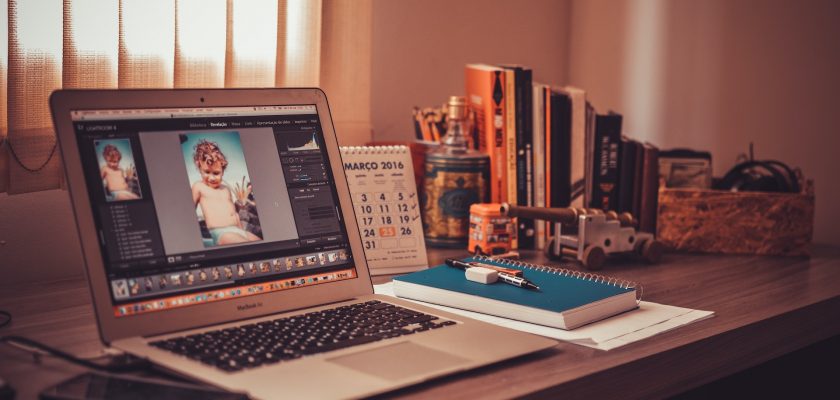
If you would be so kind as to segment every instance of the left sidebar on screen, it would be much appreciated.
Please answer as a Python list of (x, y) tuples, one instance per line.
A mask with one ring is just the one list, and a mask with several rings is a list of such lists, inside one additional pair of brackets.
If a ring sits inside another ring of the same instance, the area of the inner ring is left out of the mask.
[(80, 154), (87, 183), (97, 229), (100, 233), (102, 253), (108, 275), (112, 278), (125, 273), (150, 266), (163, 265), (165, 258), (156, 214), (142, 149), (136, 133), (116, 131), (115, 126), (111, 125), (115, 131), (104, 131), (93, 129), (107, 124), (78, 126), (82, 131), (78, 133)]

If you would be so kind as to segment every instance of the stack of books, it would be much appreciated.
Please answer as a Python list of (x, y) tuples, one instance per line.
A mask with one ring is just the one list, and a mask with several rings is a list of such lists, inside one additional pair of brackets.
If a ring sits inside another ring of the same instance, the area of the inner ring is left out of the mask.
[[(532, 82), (532, 69), (517, 65), (468, 64), (465, 69), (466, 95), (474, 117), (474, 131), (476, 147), (490, 156), (491, 170), (490, 203), (506, 202), (514, 205), (544, 207), (580, 207), (629, 212), (633, 215), (640, 231), (655, 232), (658, 185), (658, 149), (650, 143), (642, 143), (622, 135), (622, 115), (613, 112), (598, 114), (587, 98), (584, 90), (570, 86), (558, 87)], [(543, 248), (551, 234), (548, 223), (519, 218), (517, 248)]]

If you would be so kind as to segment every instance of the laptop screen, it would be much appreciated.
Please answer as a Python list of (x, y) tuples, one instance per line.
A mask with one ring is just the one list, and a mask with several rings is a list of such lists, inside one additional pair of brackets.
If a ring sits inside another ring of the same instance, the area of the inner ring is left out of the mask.
[(71, 112), (111, 293), (116, 317), (140, 314), (356, 278), (358, 274), (354, 266), (334, 182), (315, 105), (280, 105), (276, 106), (169, 109), (77, 110)]

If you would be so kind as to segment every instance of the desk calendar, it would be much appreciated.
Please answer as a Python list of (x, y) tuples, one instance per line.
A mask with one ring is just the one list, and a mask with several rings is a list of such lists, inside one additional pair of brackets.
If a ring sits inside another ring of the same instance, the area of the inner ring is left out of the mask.
[(408, 272), (427, 268), (428, 264), (420, 214), (419, 200), (415, 183), (411, 156), (407, 146), (369, 146), (367, 147), (341, 147), (342, 158), (346, 174), (367, 261), (372, 275), (381, 275)]

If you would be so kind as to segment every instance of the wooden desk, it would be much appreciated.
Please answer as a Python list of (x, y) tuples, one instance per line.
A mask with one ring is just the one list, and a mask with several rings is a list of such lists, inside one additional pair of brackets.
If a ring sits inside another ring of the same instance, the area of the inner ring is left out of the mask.
[[(811, 259), (742, 256), (666, 255), (662, 264), (650, 266), (627, 262), (607, 264), (603, 273), (644, 283), (644, 299), (665, 304), (715, 311), (715, 317), (607, 352), (561, 343), (550, 350), (391, 393), (387, 397), (414, 398), (506, 398), (519, 396), (592, 398), (665, 397), (696, 387), (836, 335), (840, 334), (840, 249), (819, 247)], [(0, 308), (12, 312), (14, 319), (12, 326), (0, 329), (2, 335), (24, 335), (78, 354), (92, 354), (100, 349), (87, 288), (83, 280), (79, 278), (13, 287), (0, 287)], [(40, 390), (82, 370), (49, 357), (36, 365), (29, 354), (6, 346), (0, 346), (0, 375), (14, 386), (21, 399), (35, 398)], [(430, 263), (439, 263), (445, 258), (462, 252), (432, 250)], [(540, 255), (529, 255), (537, 261), (544, 261)], [(376, 277), (375, 282), (387, 281), (388, 277)]]

